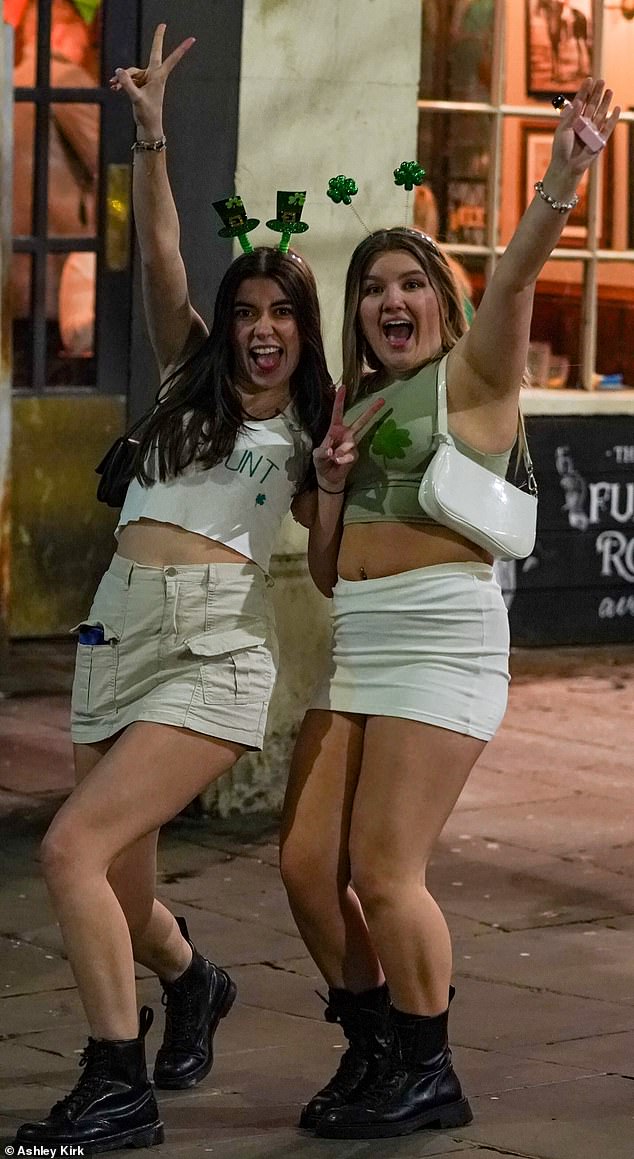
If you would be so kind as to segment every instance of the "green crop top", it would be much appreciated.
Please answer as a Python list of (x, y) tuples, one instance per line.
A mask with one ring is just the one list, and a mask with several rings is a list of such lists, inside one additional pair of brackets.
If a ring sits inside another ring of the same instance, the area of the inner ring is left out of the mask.
[[(358, 446), (359, 457), (348, 477), (344, 510), (344, 524), (371, 522), (433, 522), (418, 504), (418, 491), (421, 479), (435, 451), (432, 440), (436, 424), (438, 359), (425, 365), (412, 379), (393, 381), (379, 392), (386, 402), (374, 422), (365, 432)], [(512, 448), (502, 454), (484, 454), (453, 435), (457, 447), (462, 453), (502, 478), (506, 476)], [(346, 425), (359, 417), (368, 406), (372, 396), (366, 394), (345, 412)]]

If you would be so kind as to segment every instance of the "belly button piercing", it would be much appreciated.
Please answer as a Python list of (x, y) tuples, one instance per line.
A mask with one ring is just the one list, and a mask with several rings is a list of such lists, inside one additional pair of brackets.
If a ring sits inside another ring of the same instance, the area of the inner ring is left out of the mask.
[(365, 568), (362, 565), (359, 570), (360, 570), (360, 576), (361, 580), (367, 580), (368, 578)]

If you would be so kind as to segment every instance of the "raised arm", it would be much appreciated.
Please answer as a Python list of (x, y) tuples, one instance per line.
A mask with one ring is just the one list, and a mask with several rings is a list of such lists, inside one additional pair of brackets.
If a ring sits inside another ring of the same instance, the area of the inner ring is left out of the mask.
[[(189, 298), (186, 272), (180, 251), (180, 226), (166, 167), (166, 151), (137, 150), (134, 155), (133, 178), (133, 200), (135, 223), (141, 257), (144, 306), (149, 334), (162, 378), (194, 351), (209, 333), (204, 322), (193, 308)], [(194, 42), (193, 38), (186, 39), (163, 61), (163, 44), (166, 26), (161, 23), (155, 31), (147, 69), (117, 69), (110, 83), (113, 90), (126, 92), (131, 102), (136, 126), (137, 141), (156, 142), (163, 137), (163, 100), (167, 78)]]
[[(456, 410), (473, 408), (481, 400), (508, 401), (508, 427), (515, 430), (517, 400), (526, 363), (535, 285), (543, 266), (558, 242), (568, 218), (569, 209), (561, 213), (556, 205), (572, 207), (582, 176), (599, 155), (580, 141), (572, 126), (578, 116), (583, 115), (600, 134), (605, 146), (621, 113), (618, 107), (610, 114), (611, 90), (604, 90), (604, 81), (587, 78), (572, 102), (564, 108), (554, 135), (551, 160), (542, 179), (541, 194), (537, 193), (521, 219), (486, 289), (471, 328), (454, 349), (448, 362), (448, 388)], [(453, 427), (460, 434), (461, 421), (459, 416)]]

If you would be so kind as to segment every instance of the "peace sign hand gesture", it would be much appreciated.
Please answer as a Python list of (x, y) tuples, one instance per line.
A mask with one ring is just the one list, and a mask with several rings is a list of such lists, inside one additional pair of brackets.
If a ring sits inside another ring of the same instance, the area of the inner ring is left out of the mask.
[(163, 23), (158, 25), (154, 33), (148, 65), (145, 69), (131, 67), (127, 69), (118, 68), (109, 82), (112, 91), (125, 91), (131, 102), (136, 125), (154, 138), (162, 136), (162, 109), (165, 86), (169, 75), (195, 42), (195, 38), (191, 37), (186, 39), (163, 60), (163, 47), (166, 25)]
[(384, 405), (385, 400), (381, 398), (372, 403), (355, 421), (348, 426), (344, 423), (343, 416), (345, 404), (345, 387), (341, 385), (336, 392), (330, 425), (323, 441), (313, 452), (313, 459), (320, 489), (329, 493), (343, 492), (348, 474), (358, 457), (357, 447), (361, 436), (376, 414)]

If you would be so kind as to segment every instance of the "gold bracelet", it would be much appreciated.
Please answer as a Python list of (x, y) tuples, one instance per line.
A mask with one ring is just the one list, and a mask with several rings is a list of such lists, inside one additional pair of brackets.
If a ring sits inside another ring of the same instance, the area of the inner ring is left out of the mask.
[(153, 141), (139, 140), (135, 140), (131, 148), (131, 152), (160, 152), (166, 149), (166, 137), (163, 136)]

